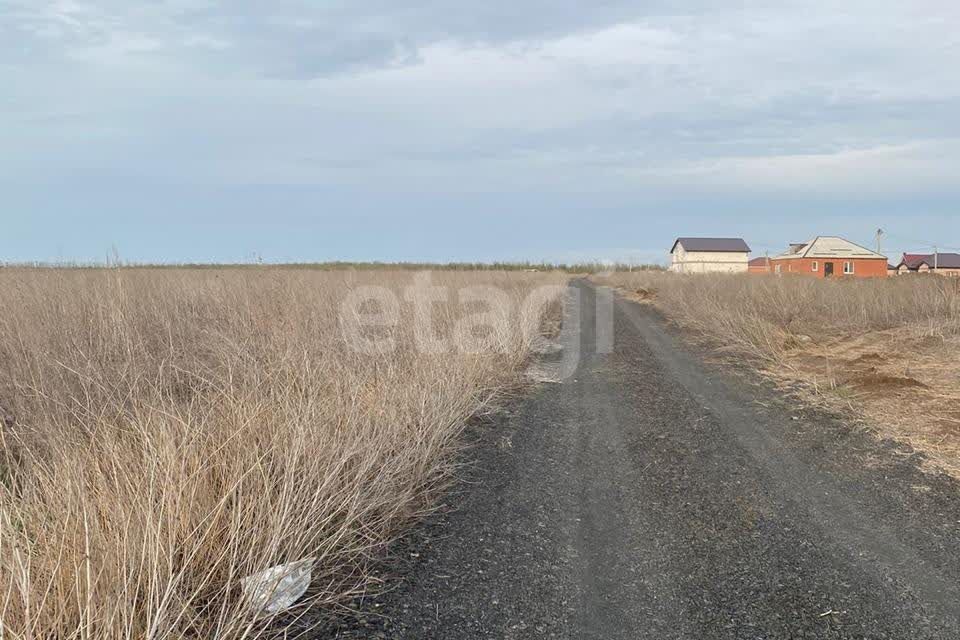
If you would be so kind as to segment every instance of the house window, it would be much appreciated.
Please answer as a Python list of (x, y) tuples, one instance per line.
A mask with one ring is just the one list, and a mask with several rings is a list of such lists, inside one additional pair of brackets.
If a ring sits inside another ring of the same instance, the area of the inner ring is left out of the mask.
[(813, 261), (811, 267), (813, 272), (817, 272), (819, 270), (819, 266), (817, 261)]
[(852, 261), (844, 262), (844, 268), (843, 273), (847, 275), (854, 274), (854, 264)]
[(775, 267), (775, 273), (780, 274), (781, 272), (781, 266), (782, 265), (778, 264)]

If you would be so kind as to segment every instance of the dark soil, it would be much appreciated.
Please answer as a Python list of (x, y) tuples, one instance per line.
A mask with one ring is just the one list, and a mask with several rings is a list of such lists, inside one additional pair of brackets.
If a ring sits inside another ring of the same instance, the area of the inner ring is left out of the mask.
[(389, 591), (356, 602), (360, 613), (324, 624), (313, 633), (316, 638), (408, 638), (412, 639), (537, 638), (657, 639), (952, 638), (960, 637), (960, 485), (948, 477), (921, 472), (920, 456), (827, 414), (797, 409), (786, 397), (748, 376), (727, 374), (678, 341), (650, 307), (619, 300), (614, 313), (615, 347), (611, 354), (596, 353), (594, 290), (581, 282), (581, 361), (575, 374), (561, 384), (543, 384), (499, 423), (470, 430), (477, 443), (466, 454), (471, 464), (442, 509), (396, 546), (386, 567), (395, 578)]
[(889, 375), (872, 370), (851, 374), (850, 378), (847, 382), (863, 390), (884, 390), (902, 388), (927, 388), (927, 385), (913, 378)]

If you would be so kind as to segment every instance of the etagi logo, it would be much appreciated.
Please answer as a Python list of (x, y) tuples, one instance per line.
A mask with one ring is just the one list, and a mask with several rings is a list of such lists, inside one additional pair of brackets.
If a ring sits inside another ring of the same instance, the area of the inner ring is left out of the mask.
[[(478, 355), (505, 354), (521, 350), (539, 354), (534, 367), (537, 379), (559, 382), (574, 376), (584, 355), (605, 354), (612, 352), (614, 333), (614, 298), (611, 290), (580, 280), (567, 285), (545, 285), (534, 288), (519, 298), (515, 294), (494, 285), (449, 286), (434, 284), (429, 271), (415, 274), (411, 284), (398, 293), (395, 289), (376, 285), (359, 286), (351, 290), (340, 305), (339, 320), (343, 336), (349, 348), (358, 353), (375, 356), (394, 352), (400, 348), (411, 348), (422, 354), (439, 355), (456, 353)], [(550, 306), (560, 302), (564, 315), (558, 340), (547, 340), (542, 334), (542, 322)]]

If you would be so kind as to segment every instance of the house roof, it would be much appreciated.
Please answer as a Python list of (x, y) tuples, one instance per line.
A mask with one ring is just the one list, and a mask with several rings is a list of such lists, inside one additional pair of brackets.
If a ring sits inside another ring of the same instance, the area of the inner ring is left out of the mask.
[(759, 257), (752, 259), (748, 262), (748, 266), (763, 267), (768, 266), (769, 262), (769, 258), (764, 256), (765, 257)]
[(675, 251), (678, 244), (682, 245), (686, 251), (703, 252), (738, 252), (749, 253), (751, 249), (742, 238), (711, 238), (679, 237), (675, 242), (670, 252), (671, 254)]
[(916, 269), (924, 260), (928, 254), (912, 254), (904, 253), (900, 263), (898, 264), (898, 268), (905, 265), (910, 269)]
[(905, 253), (898, 267), (906, 265), (910, 270), (917, 270), (922, 264), (926, 264), (931, 270), (935, 265), (939, 268), (960, 269), (960, 254), (954, 253), (939, 253), (934, 256), (934, 254), (907, 254)]
[[(936, 259), (936, 263), (939, 268), (945, 268), (956, 269), (960, 268), (960, 254), (954, 253), (938, 253)], [(928, 260), (929, 267), (934, 267), (934, 256), (931, 255)]]
[(819, 236), (797, 249), (794, 245), (786, 252), (775, 257), (777, 259), (820, 258), (828, 258), (841, 259), (846, 258), (869, 259), (882, 259), (886, 260), (886, 256), (863, 247), (840, 237), (832, 236)]

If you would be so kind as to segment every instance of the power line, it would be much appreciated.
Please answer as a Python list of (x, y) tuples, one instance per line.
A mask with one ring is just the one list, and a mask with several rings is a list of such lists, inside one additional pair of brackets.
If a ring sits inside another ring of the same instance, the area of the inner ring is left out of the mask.
[(943, 249), (947, 249), (956, 251), (960, 251), (960, 247), (943, 245), (935, 241), (921, 240), (908, 238), (894, 234), (886, 234), (888, 238), (894, 239), (901, 243), (906, 243), (934, 249), (938, 248)]

